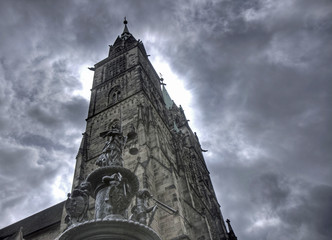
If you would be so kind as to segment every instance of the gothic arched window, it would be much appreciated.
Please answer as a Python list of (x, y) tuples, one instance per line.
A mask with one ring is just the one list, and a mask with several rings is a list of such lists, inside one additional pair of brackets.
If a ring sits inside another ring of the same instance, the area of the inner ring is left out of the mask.
[(113, 88), (112, 88), (109, 93), (108, 99), (108, 103), (111, 104), (113, 104), (119, 101), (120, 99), (121, 101), (121, 93), (120, 88), (121, 87), (117, 86)]

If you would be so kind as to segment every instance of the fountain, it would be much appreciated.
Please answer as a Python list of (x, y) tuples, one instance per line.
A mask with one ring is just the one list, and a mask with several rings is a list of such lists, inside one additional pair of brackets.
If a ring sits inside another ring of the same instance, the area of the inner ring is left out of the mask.
[[(149, 227), (153, 218), (156, 206), (150, 208), (146, 207), (146, 201), (151, 195), (147, 189), (139, 190), (139, 184), (137, 176), (128, 169), (123, 167), (122, 151), (126, 143), (126, 139), (123, 134), (119, 125), (115, 124), (107, 131), (100, 134), (100, 136), (106, 138), (107, 140), (101, 154), (97, 159), (96, 163), (99, 167), (90, 173), (82, 184), (73, 190), (68, 196), (65, 206), (67, 214), (66, 223), (70, 226), (55, 240), (81, 240), (83, 239), (92, 240), (161, 240), (156, 232)], [(87, 213), (89, 206), (89, 197), (95, 198), (95, 218), (92, 220), (88, 220)], [(127, 210), (134, 196), (136, 196), (136, 205), (132, 210), (133, 214), (129, 219), (126, 215)], [(149, 220), (149, 223), (146, 222), (149, 211), (153, 213)]]

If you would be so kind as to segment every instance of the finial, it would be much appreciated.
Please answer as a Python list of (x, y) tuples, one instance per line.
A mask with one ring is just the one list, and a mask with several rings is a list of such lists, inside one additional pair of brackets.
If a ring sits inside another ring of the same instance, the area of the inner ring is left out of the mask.
[(234, 232), (230, 223), (230, 221), (228, 218), (226, 221), (228, 225), (229, 233), (228, 231), (229, 240), (237, 240), (237, 238)]
[(232, 225), (231, 227), (230, 221), (228, 218), (226, 221), (228, 225), (229, 231), (229, 233), (233, 232)]
[(128, 29), (127, 25), (128, 21), (127, 21), (126, 17), (124, 17), (124, 21), (123, 22), (125, 25), (123, 32), (121, 35), (122, 39), (126, 40), (126, 39), (130, 37), (131, 35)]
[(161, 85), (165, 86), (166, 84), (165, 85), (163, 77), (161, 73), (159, 73), (160, 81), (160, 85)]

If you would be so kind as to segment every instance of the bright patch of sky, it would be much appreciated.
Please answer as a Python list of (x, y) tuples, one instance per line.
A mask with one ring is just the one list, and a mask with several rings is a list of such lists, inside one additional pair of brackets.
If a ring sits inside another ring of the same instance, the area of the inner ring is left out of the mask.
[(252, 226), (247, 229), (250, 233), (250, 231), (254, 231), (257, 228), (264, 228), (274, 226), (278, 226), (276, 225), (280, 224), (280, 219), (275, 217), (268, 218), (268, 217), (266, 218), (260, 218), (256, 221), (254, 222)]
[(183, 83), (184, 81), (172, 71), (168, 63), (161, 57), (157, 55), (156, 57), (151, 57), (151, 61), (157, 73), (162, 75), (162, 77), (166, 86), (165, 86), (171, 98), (175, 103), (178, 107), (179, 106), (181, 105), (185, 112), (187, 119), (193, 119), (194, 113), (193, 115), (192, 99), (192, 95), (190, 91), (185, 88)]
[(80, 74), (79, 81), (81, 82), (82, 86), (82, 88), (78, 90), (75, 90), (73, 94), (81, 96), (89, 101), (91, 93), (90, 90), (92, 88), (92, 84), (93, 80), (94, 72), (88, 69), (89, 66), (86, 65), (82, 65), (79, 69), (79, 76)]
[(52, 185), (51, 187), (52, 195), (55, 200), (55, 202), (59, 202), (64, 200), (67, 194), (70, 190), (70, 188), (72, 180), (72, 177), (69, 173), (69, 175), (63, 175), (65, 176), (60, 175), (56, 177), (56, 179)]

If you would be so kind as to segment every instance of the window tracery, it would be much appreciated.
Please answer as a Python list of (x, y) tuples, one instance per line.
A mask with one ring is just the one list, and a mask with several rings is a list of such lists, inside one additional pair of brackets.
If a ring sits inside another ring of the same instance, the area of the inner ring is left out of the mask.
[(109, 93), (108, 100), (109, 105), (113, 104), (121, 100), (122, 96), (121, 94), (121, 90), (119, 86), (115, 86), (115, 87), (111, 89)]

